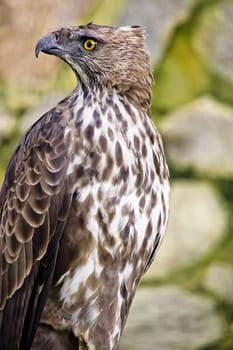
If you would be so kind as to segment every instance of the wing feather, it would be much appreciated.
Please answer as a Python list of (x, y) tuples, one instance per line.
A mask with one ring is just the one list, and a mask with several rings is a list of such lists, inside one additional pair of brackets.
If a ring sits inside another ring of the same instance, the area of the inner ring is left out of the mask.
[[(45, 115), (28, 131), (15, 151), (9, 163), (4, 182), (0, 195), (0, 331), (0, 349), (25, 349), (29, 347), (43, 308), (54, 270), (59, 242), (68, 213), (71, 200), (71, 193), (69, 193), (65, 175), (68, 164), (67, 148), (64, 142), (62, 121), (62, 115), (54, 109)], [(14, 313), (15, 330), (6, 330), (6, 325)], [(20, 343), (21, 336), (26, 334), (25, 323), (32, 332)], [(13, 336), (17, 339), (12, 340)]]

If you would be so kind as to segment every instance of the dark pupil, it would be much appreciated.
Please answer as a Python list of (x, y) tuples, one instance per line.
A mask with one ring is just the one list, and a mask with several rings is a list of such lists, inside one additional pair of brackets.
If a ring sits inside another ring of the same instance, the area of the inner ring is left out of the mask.
[(92, 41), (88, 41), (87, 43), (87, 47), (90, 48), (93, 46), (93, 42)]

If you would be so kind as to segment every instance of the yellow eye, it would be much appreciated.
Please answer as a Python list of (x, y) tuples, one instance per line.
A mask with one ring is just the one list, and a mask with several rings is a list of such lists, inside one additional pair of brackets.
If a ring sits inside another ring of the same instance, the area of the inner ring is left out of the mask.
[(83, 44), (84, 49), (88, 51), (93, 51), (96, 47), (96, 41), (93, 39), (86, 39)]

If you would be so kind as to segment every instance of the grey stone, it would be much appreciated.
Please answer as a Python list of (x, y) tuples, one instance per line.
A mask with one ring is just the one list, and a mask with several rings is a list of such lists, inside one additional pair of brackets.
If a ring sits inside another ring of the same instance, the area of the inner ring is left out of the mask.
[(233, 33), (233, 2), (228, 0), (222, 0), (216, 2), (207, 8), (200, 17), (198, 23), (195, 28), (193, 41), (193, 45), (206, 60), (210, 69), (230, 80), (233, 82), (233, 39), (232, 41)]
[(171, 192), (170, 215), (168, 223), (167, 231), (157, 256), (148, 271), (144, 278), (149, 279), (156, 277), (160, 277), (171, 271), (187, 266), (193, 265), (211, 249), (224, 235), (226, 229), (227, 217), (217, 193), (206, 181), (184, 180), (177, 180), (172, 183)]
[(229, 177), (233, 176), (233, 109), (207, 97), (202, 97), (192, 103), (181, 108), (168, 116), (162, 122), (160, 126), (161, 131), (164, 137), (167, 154), (175, 168), (186, 168), (191, 167), (200, 173), (214, 176)]
[(233, 303), (233, 268), (230, 264), (222, 263), (215, 263), (209, 267), (203, 279), (203, 286), (228, 302), (229, 302)]
[(197, 349), (217, 341), (222, 337), (222, 327), (220, 319), (217, 314), (213, 301), (205, 297), (192, 294), (180, 288), (173, 286), (168, 286), (155, 289), (139, 289), (136, 294), (124, 332), (121, 344), (121, 350), (126, 350), (130, 349), (139, 350), (150, 350), (154, 349), (163, 350), (186, 350)]
[(168, 0), (164, 1), (156, 0), (147, 0), (144, 5), (141, 0), (127, 0), (118, 19), (118, 24), (125, 25), (140, 25), (145, 27), (149, 38), (148, 43), (153, 63), (157, 62), (161, 59), (169, 37), (172, 31), (176, 25), (187, 17), (194, 0)]

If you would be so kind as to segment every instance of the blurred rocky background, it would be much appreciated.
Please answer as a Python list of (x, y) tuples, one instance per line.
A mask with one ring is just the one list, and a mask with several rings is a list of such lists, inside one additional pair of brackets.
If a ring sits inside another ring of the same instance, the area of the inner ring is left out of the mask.
[(46, 0), (39, 2), (27, 0), (1, 0), (0, 5), (0, 177), (2, 181), (9, 158), (23, 131), (59, 100), (74, 88), (76, 82), (71, 71), (56, 58), (43, 55), (36, 61), (34, 54), (34, 48), (37, 41), (44, 34), (59, 27), (93, 21), (100, 24), (140, 24), (146, 28), (155, 79), (152, 109), (152, 117), (162, 134), (171, 172), (172, 187), (170, 219), (166, 236), (154, 263), (143, 280), (135, 298), (123, 336), (121, 350), (172, 350), (233, 350), (233, 127), (233, 0), (121, 0), (117, 1), (84, 0)]

